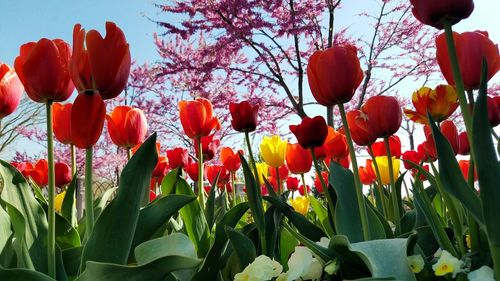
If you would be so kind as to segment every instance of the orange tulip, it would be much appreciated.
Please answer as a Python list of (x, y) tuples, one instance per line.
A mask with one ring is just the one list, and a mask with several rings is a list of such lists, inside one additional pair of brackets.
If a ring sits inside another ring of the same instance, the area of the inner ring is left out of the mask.
[[(71, 76), (79, 92), (94, 90), (98, 91), (103, 99), (110, 99), (118, 96), (125, 87), (127, 83), (130, 71), (131, 61), (129, 46), (121, 29), (117, 27), (115, 23), (110, 22), (106, 22), (106, 35), (103, 39), (97, 30), (91, 30), (85, 35), (85, 29), (82, 29), (80, 24), (75, 25), (73, 31), (73, 56), (70, 63), (70, 70)], [(84, 42), (87, 48), (85, 50)]]
[(413, 93), (412, 100), (415, 110), (405, 109), (404, 110), (405, 115), (413, 121), (422, 124), (428, 124), (427, 111), (431, 115), (434, 121), (439, 122), (445, 120), (455, 111), (459, 104), (456, 92), (454, 87), (447, 85), (439, 85), (433, 90), (427, 87), (423, 87)]
[(72, 144), (71, 133), (71, 119), (72, 105), (71, 103), (63, 104), (58, 103), (54, 103), (52, 108), (53, 118), (53, 128), (56, 139), (60, 142), (64, 144)]
[(98, 140), (102, 132), (103, 127), (106, 114), (106, 110), (105, 105), (100, 95), (96, 94), (79, 94), (74, 102), (71, 113), (71, 137), (74, 145), (80, 148), (84, 148), (86, 149), (92, 147)]
[(373, 184), (376, 180), (376, 176), (373, 170), (372, 163), (371, 159), (366, 161), (366, 165), (365, 167), (361, 166), (358, 169), (361, 182), (365, 185), (369, 185)]
[(106, 115), (108, 130), (113, 143), (121, 147), (130, 148), (144, 141), (147, 131), (147, 123), (146, 118), (142, 110), (128, 106), (117, 106), (110, 115)]
[(0, 64), (0, 119), (4, 117), (13, 113), (19, 104), (21, 97), (23, 93), (23, 86), (16, 73), (14, 69), (9, 67), (7, 64)]
[[(465, 180), (467, 181), (468, 179), (469, 174), (470, 160), (460, 160), (458, 161), (459, 167), (463, 175)], [(477, 172), (475, 168), (474, 171), (474, 181), (477, 181)]]
[[(486, 59), (488, 68), (487, 73), (487, 80), (491, 79), (500, 69), (500, 59), (498, 45), (495, 45), (489, 38), (487, 32), (481, 31), (458, 33), (454, 32), (453, 36), (456, 48), (458, 61), (460, 66), (460, 70), (464, 85), (466, 90), (478, 89), (480, 84), (482, 63), (483, 57)], [(450, 85), (454, 85), (455, 83), (449, 57), (445, 34), (443, 33), (436, 38), (436, 52), (437, 60), (443, 75)]]
[(187, 136), (192, 139), (196, 139), (203, 136), (208, 136), (214, 129), (219, 131), (220, 125), (219, 121), (217, 117), (213, 116), (213, 109), (212, 105), (210, 101), (204, 98), (197, 98), (193, 101), (179, 101), (180, 118), (184, 131)]
[(311, 168), (312, 164), (312, 157), (311, 153), (308, 149), (304, 149), (298, 142), (294, 144), (288, 144), (286, 150), (286, 163), (289, 169), (292, 174), (303, 174), (309, 172)]
[(339, 159), (345, 158), (349, 155), (349, 151), (345, 135), (335, 130), (331, 127), (328, 127), (328, 134), (326, 139), (323, 145), (327, 158), (331, 158), (337, 161)]
[(32, 42), (22, 45), (20, 49), (20, 54), (15, 60), (14, 66), (18, 76), (24, 87), (29, 97), (35, 102), (44, 103), (47, 101), (53, 101), (60, 102), (68, 99), (74, 90), (74, 86), (70, 78), (68, 69), (68, 65), (71, 55), (70, 45), (59, 39), (51, 40), (43, 38), (36, 42)]
[(238, 152), (243, 154), (243, 153), (242, 149), (235, 153), (231, 148), (227, 147), (223, 147), (221, 150), (220, 155), (221, 161), (223, 165), (227, 170), (231, 172), (235, 172), (240, 168), (241, 164), (240, 157), (239, 158)]

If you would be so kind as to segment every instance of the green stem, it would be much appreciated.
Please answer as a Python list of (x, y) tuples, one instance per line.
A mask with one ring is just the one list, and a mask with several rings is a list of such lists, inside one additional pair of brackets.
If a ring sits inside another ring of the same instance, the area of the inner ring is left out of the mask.
[(279, 172), (279, 168), (277, 166), (275, 169), (276, 172), (277, 184), (278, 195), (281, 195), (282, 191), (281, 188), (281, 184)]
[(48, 169), (49, 171), (48, 178), (48, 244), (47, 251), (48, 249), (48, 272), (50, 277), (55, 278), (56, 276), (55, 249), (55, 175), (54, 158), (53, 135), (52, 104), (52, 100), (48, 100), (46, 104), (47, 130), (47, 140), (48, 162)]
[(72, 175), (75, 175), (76, 171), (76, 150), (74, 145), (72, 144), (70, 145), (71, 155), (71, 167)]
[(348, 145), (353, 169), (355, 187), (360, 215), (362, 225), (364, 240), (370, 240), (370, 234), (365, 200), (363, 194), (363, 185), (361, 184), (356, 156), (353, 143), (350, 132), (348, 124), (344, 107), (343, 103), (339, 103), (338, 105)]
[(234, 182), (235, 172), (231, 172), (230, 174), (231, 180), (232, 194), (232, 198), (231, 205), (232, 207), (236, 206), (236, 188), (234, 184)]
[(394, 222), (396, 226), (396, 234), (398, 235), (401, 230), (401, 218), (399, 206), (400, 206), (401, 200), (398, 195), (397, 192), (395, 184), (393, 165), (392, 157), (390, 149), (389, 138), (385, 136), (384, 141), (385, 145), (388, 163), (389, 175), (391, 190), (391, 195), (393, 202)]
[(205, 196), (203, 186), (203, 171), (204, 173), (203, 164), (203, 154), (201, 138), (200, 136), (198, 139), (198, 190), (199, 202), (202, 210), (205, 210)]
[(382, 206), (383, 212), (385, 217), (388, 218), (388, 211), (386, 205), (386, 201), (385, 199), (383, 183), (382, 183), (379, 169), (378, 164), (376, 161), (371, 145), (369, 145), (368, 148), (369, 155), (371, 156), (377, 180), (377, 187), (379, 191), (380, 197), (379, 195)]
[(246, 131), (245, 133), (245, 137), (246, 143), (248, 149), (250, 161), (250, 163), (254, 171), (256, 183), (260, 188), (260, 176), (258, 172), (251, 147), (249, 135), (249, 132)]
[(93, 180), (92, 168), (93, 158), (93, 147), (91, 147), (86, 150), (85, 167), (85, 210), (86, 216), (85, 214), (86, 224), (86, 240), (89, 239), (93, 229), (94, 221), (93, 198), (93, 190), (92, 186)]
[[(478, 222), (475, 220), (470, 212), (467, 212), (467, 220), (469, 228), (469, 232), (471, 244), (471, 252), (478, 252), (480, 248), (480, 235)], [(473, 159), (470, 159), (469, 163), (468, 180), (467, 178), (469, 187), (473, 189), (474, 187), (474, 163)]]
[[(304, 173), (299, 174), (301, 175), (301, 179), (303, 183), (304, 193), (304, 195), (307, 199), (309, 195), (308, 196), (308, 192), (305, 179)], [(292, 197), (293, 199), (293, 195), (292, 193)]]
[(494, 266), (495, 278), (495, 280), (500, 280), (500, 246), (496, 245), (490, 244), (490, 250)]

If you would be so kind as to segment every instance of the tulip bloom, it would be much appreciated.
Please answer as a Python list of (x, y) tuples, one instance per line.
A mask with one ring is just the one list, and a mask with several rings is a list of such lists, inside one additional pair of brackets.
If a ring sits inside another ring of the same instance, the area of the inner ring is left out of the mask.
[[(379, 171), (382, 184), (388, 184), (390, 183), (389, 166), (388, 157), (386, 156), (378, 156), (380, 157), (375, 157), (375, 160), (377, 164)], [(397, 179), (400, 167), (400, 160), (395, 158), (396, 157), (392, 157), (392, 162), (394, 179), (396, 180)], [(373, 162), (372, 164), (372, 168), (375, 170)]]
[(458, 154), (463, 155), (468, 155), (470, 152), (470, 144), (469, 144), (467, 132), (461, 132), (458, 136), (458, 141), (459, 145)]
[(55, 200), (54, 206), (55, 210), (57, 213), (61, 213), (62, 208), (62, 204), (63, 204), (66, 193), (66, 190), (65, 190), (60, 193), (56, 195)]
[(442, 133), (448, 141), (450, 144), (455, 154), (456, 155), (459, 151), (459, 142), (458, 131), (455, 125), (452, 121), (448, 120), (444, 120), (440, 125), (440, 129)]
[[(483, 57), (486, 58), (488, 70), (487, 71), (487, 80), (490, 80), (500, 69), (500, 59), (498, 45), (495, 45), (489, 38), (487, 32), (481, 31), (473, 31), (475, 32), (453, 33), (454, 42), (456, 48), (458, 61), (460, 66), (460, 70), (463, 82), (466, 90), (478, 89), (480, 84), (482, 64)], [(443, 33), (436, 38), (436, 52), (437, 60), (443, 75), (450, 85), (454, 85), (455, 83), (449, 57), (445, 34)]]
[(312, 164), (312, 156), (309, 150), (302, 148), (301, 144), (295, 143), (297, 144), (291, 144), (287, 145), (286, 152), (286, 163), (289, 169), (292, 174), (303, 174), (309, 172), (311, 168)]
[(71, 112), (71, 137), (74, 145), (79, 148), (91, 148), (98, 140), (101, 134), (103, 128), (106, 115), (106, 110), (105, 105), (100, 95), (92, 94), (79, 94), (73, 104)]
[[(401, 158), (401, 142), (398, 136), (394, 135), (389, 137), (389, 144), (391, 155), (397, 158)], [(374, 157), (379, 156), (387, 156), (387, 152), (385, 147), (385, 143), (382, 141), (378, 142), (376, 142), (372, 144), (372, 149)]]
[(53, 129), (55, 137), (58, 141), (64, 144), (72, 144), (71, 133), (71, 119), (72, 105), (71, 103), (63, 104), (58, 103), (54, 103), (52, 108), (53, 120)]
[(206, 170), (207, 178), (210, 184), (213, 185), (218, 174), (220, 176), (219, 177), (216, 184), (219, 186), (224, 186), (227, 182), (229, 179), (229, 175), (230, 177), (228, 170), (222, 165), (208, 165), (207, 167), (206, 165)]
[(242, 149), (235, 153), (231, 148), (227, 147), (223, 147), (221, 150), (220, 157), (222, 163), (227, 170), (234, 173), (235, 172), (241, 167), (241, 163), (240, 158), (238, 154), (239, 153), (243, 154), (243, 153)]
[(492, 127), (496, 127), (500, 122), (500, 96), (490, 97), (488, 95), (487, 99), (488, 119)]
[(69, 44), (59, 39), (50, 40), (42, 37), (38, 42), (32, 42), (22, 45), (20, 49), (20, 55), (15, 59), (14, 68), (28, 95), (34, 102), (44, 103), (48, 101), (53, 101), (60, 102), (68, 99), (74, 90), (74, 86), (70, 78), (68, 66), (71, 56), (71, 52)]
[(373, 184), (376, 180), (376, 176), (371, 165), (371, 160), (369, 164), (367, 160), (367, 163), (365, 167), (361, 166), (358, 169), (361, 182), (365, 185), (369, 185)]
[(422, 124), (428, 124), (427, 113), (428, 111), (434, 121), (439, 122), (445, 120), (455, 111), (459, 104), (455, 88), (448, 85), (439, 85), (433, 90), (427, 87), (423, 87), (413, 93), (412, 100), (415, 110), (405, 109), (404, 110), (405, 115), (413, 121)]
[(158, 161), (152, 173), (152, 178), (162, 179), (166, 174), (169, 167), (167, 157), (159, 155), (158, 156)]
[[(468, 179), (469, 173), (470, 161), (468, 160), (459, 160), (458, 163), (461, 171), (463, 175), (465, 180), (467, 181)], [(477, 172), (474, 168), (474, 181), (477, 181)]]
[(19, 104), (23, 93), (23, 86), (21, 82), (14, 69), (9, 67), (7, 64), (0, 64), (0, 119), (5, 117), (13, 113)]
[[(288, 178), (290, 170), (289, 170), (288, 166), (284, 164), (278, 168), (278, 173), (279, 177), (282, 182)], [(270, 177), (276, 179), (277, 177), (276, 169), (270, 169), (269, 172)], [(287, 146), (288, 148), (288, 145)]]
[[(419, 154), (418, 152), (413, 150), (408, 150), (410, 151), (405, 151), (402, 155), (402, 159), (410, 161), (418, 165), (421, 163), (423, 155)], [(409, 170), (415, 168), (415, 165), (407, 162), (405, 161), (403, 161), (403, 166), (404, 164), (405, 169)]]
[(299, 186), (299, 179), (295, 177), (288, 177), (286, 180), (286, 186), (288, 190), (293, 191), (297, 190)]
[[(210, 136), (205, 136), (201, 138), (202, 149), (203, 157), (203, 161), (208, 161), (212, 159), (215, 155), (218, 149), (220, 144), (220, 140), (216, 139), (214, 139), (214, 135), (208, 135)], [(194, 139), (194, 143), (196, 155), (199, 155), (199, 150), (198, 139)]]
[(325, 148), (326, 157), (333, 159), (337, 161), (340, 159), (345, 158), (349, 155), (349, 149), (347, 144), (347, 140), (344, 134), (334, 130), (332, 127), (328, 127), (328, 134), (326, 139), (323, 145), (324, 150)]
[(308, 197), (302, 196), (290, 200), (290, 203), (293, 209), (297, 212), (303, 215), (307, 215), (309, 208), (309, 202), (310, 204)]
[(304, 187), (303, 183), (298, 189), (299, 194), (302, 196), (306, 195), (305, 194), (305, 190), (307, 190), (308, 195), (310, 192), (310, 187), (311, 186), (307, 185)]
[(168, 159), (170, 169), (175, 169), (179, 167), (185, 167), (189, 162), (189, 157), (188, 150), (185, 148), (177, 147), (177, 148), (166, 150), (166, 154)]
[(269, 167), (267, 163), (261, 162), (262, 163), (258, 163), (254, 164), (256, 165), (259, 181), (257, 182), (264, 183), (264, 178), (267, 178), (269, 174)]
[(272, 137), (264, 137), (260, 145), (260, 152), (263, 159), (270, 167), (277, 168), (281, 166), (285, 163), (285, 159), (287, 142), (281, 139), (279, 136), (276, 135)]
[(58, 162), (59, 163), (55, 163), (55, 184), (57, 187), (61, 187), (66, 185), (70, 183), (72, 179), (72, 177), (71, 168), (66, 163)]
[(397, 99), (391, 96), (374, 96), (368, 99), (360, 110), (365, 114), (367, 119), (366, 123), (369, 134), (375, 137), (388, 137), (396, 133), (401, 126), (402, 116), (401, 108)]
[[(123, 90), (127, 83), (130, 71), (131, 61), (129, 46), (121, 29), (117, 27), (115, 23), (110, 22), (106, 22), (106, 35), (103, 39), (97, 30), (91, 30), (86, 34), (84, 29), (82, 29), (80, 24), (75, 25), (73, 31), (73, 55), (69, 66), (71, 75), (76, 87), (80, 93), (90, 90), (97, 90), (103, 99), (110, 99), (119, 95)], [(85, 50), (84, 42), (87, 45)]]
[(112, 113), (106, 115), (108, 129), (111, 139), (116, 146), (127, 148), (131, 148), (144, 141), (147, 131), (147, 123), (146, 118), (142, 110), (128, 106), (116, 106)]
[(310, 88), (314, 97), (319, 104), (326, 106), (330, 106), (350, 101), (363, 79), (363, 74), (357, 54), (357, 47), (347, 44), (342, 46), (335, 46), (324, 50), (320, 50), (313, 53), (309, 60), (307, 68), (307, 75)]
[(415, 18), (424, 24), (432, 26), (438, 29), (443, 29), (444, 21), (448, 21), (449, 25), (453, 25), (464, 19), (468, 18), (474, 9), (474, 4), (472, 0), (441, 0), (437, 1), (429, 0), (410, 0), (412, 7), (412, 11)]
[(243, 101), (239, 103), (230, 103), (229, 106), (230, 113), (232, 118), (231, 123), (232, 127), (237, 131), (242, 132), (250, 132), (255, 131), (257, 125), (258, 113), (259, 105), (255, 104), (255, 106), (248, 101)]
[(328, 133), (328, 127), (324, 118), (320, 116), (313, 117), (315, 118), (304, 117), (299, 125), (290, 125), (289, 128), (291, 132), (295, 135), (300, 145), (304, 148), (318, 147), (323, 145)]
[[(314, 186), (319, 193), (323, 193), (324, 192), (323, 187), (320, 180), (318, 176), (318, 173), (315, 173), (315, 175)], [(326, 171), (322, 171), (321, 174), (326, 185), (327, 187), (328, 185), (328, 174)]]
[(368, 145), (376, 141), (377, 137), (369, 133), (371, 133), (367, 128), (366, 119), (362, 117), (363, 113), (359, 110), (355, 110), (346, 113), (346, 117), (347, 121), (351, 134), (352, 139), (357, 145), (364, 146)]
[(193, 101), (179, 101), (180, 119), (185, 133), (189, 138), (194, 139), (209, 135), (214, 129), (216, 130), (220, 129), (220, 125), (219, 121), (217, 117), (213, 116), (213, 109), (212, 105), (210, 101), (204, 98), (197, 98)]
[(38, 186), (43, 187), (41, 186), (46, 186), (48, 183), (48, 161), (45, 159), (39, 159), (35, 164), (33, 168), (29, 171), (29, 175)]

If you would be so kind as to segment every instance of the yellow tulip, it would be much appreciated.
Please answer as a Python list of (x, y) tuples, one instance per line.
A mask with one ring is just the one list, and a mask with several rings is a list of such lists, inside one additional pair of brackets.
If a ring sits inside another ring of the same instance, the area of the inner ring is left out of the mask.
[(61, 213), (62, 206), (66, 191), (63, 191), (55, 197), (55, 208), (56, 212)]
[(265, 137), (260, 144), (260, 151), (261, 155), (264, 160), (270, 167), (277, 168), (285, 164), (285, 159), (287, 142), (281, 139), (279, 136), (276, 135), (271, 137)]
[(308, 213), (309, 205), (310, 201), (309, 201), (308, 197), (302, 196), (300, 196), (290, 201), (291, 205), (294, 209), (296, 211), (301, 214), (305, 215)]
[[(381, 179), (382, 184), (390, 184), (389, 168), (388, 157), (386, 156), (378, 156), (374, 158), (376, 162), (378, 167)], [(393, 169), (394, 180), (396, 180), (397, 179), (400, 168), (400, 160), (394, 157), (392, 157), (392, 161)], [(373, 164), (372, 162), (372, 166), (375, 171), (375, 169), (374, 162)]]
[(262, 184), (264, 183), (264, 178), (268, 179), (267, 178), (269, 173), (269, 167), (266, 163), (262, 162), (260, 163), (256, 163), (257, 172), (258, 172), (259, 183)]

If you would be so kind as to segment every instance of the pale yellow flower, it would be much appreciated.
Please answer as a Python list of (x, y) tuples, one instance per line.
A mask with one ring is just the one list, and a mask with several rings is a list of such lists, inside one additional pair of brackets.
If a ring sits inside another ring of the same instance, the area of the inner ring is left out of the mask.
[(264, 255), (260, 255), (250, 264), (242, 272), (238, 273), (234, 276), (234, 281), (266, 281), (271, 279), (280, 275), (282, 271), (282, 266), (279, 262), (272, 260), (268, 257)]
[(290, 200), (291, 205), (295, 211), (296, 211), (301, 214), (305, 215), (308, 213), (310, 201), (309, 201), (308, 197), (303, 196), (299, 196), (299, 197)]
[(258, 174), (259, 183), (262, 184), (264, 183), (264, 178), (268, 179), (267, 178), (269, 174), (269, 167), (266, 163), (262, 162), (260, 163), (256, 163), (256, 166)]
[(418, 273), (423, 269), (425, 264), (424, 260), (421, 255), (412, 255), (414, 256), (409, 256), (407, 257), (408, 263), (412, 272), (414, 273)]
[(59, 213), (61, 213), (62, 206), (66, 192), (67, 191), (63, 191), (55, 197), (55, 211)]
[(459, 260), (448, 252), (449, 251), (443, 250), (439, 259), (436, 264), (435, 263), (432, 267), (436, 276), (443, 276), (449, 273), (452, 273), (452, 277), (455, 278), (455, 277), (458, 273), (463, 272), (462, 268), (463, 264), (463, 262)]
[[(375, 158), (379, 171), (382, 184), (390, 184), (389, 166), (388, 157), (386, 156), (377, 156)], [(400, 160), (395, 157), (392, 157), (392, 161), (393, 169), (394, 180), (396, 181), (400, 168)], [(375, 166), (372, 162), (373, 169), (375, 170)]]
[(285, 164), (285, 159), (287, 142), (281, 139), (279, 136), (276, 135), (271, 137), (264, 137), (260, 145), (260, 151), (261, 155), (264, 160), (270, 167), (277, 168)]

